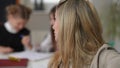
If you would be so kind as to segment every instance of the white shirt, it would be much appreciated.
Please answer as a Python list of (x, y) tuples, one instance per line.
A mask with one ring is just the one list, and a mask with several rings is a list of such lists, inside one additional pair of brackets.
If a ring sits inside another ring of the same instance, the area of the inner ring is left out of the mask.
[(48, 34), (42, 42), (41, 41), (40, 47), (40, 51), (47, 52), (49, 52), (51, 49), (53, 45), (52, 46), (51, 34), (49, 32)]
[(17, 32), (12, 26), (10, 23), (10, 22), (7, 21), (4, 25), (7, 31), (13, 34), (16, 34)]

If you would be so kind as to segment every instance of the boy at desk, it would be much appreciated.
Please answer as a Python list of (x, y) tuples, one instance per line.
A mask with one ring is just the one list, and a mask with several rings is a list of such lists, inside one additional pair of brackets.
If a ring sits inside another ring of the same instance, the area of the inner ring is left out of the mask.
[(0, 25), (0, 53), (8, 53), (15, 52), (19, 52), (24, 50), (24, 48), (31, 49), (32, 49), (32, 47), (30, 43), (30, 32), (29, 30), (25, 28), (25, 26), (27, 23), (30, 17), (31, 13), (31, 9), (29, 9), (29, 8), (22, 5), (11, 5), (6, 8), (7, 18), (7, 22), (6, 22), (2, 25)]

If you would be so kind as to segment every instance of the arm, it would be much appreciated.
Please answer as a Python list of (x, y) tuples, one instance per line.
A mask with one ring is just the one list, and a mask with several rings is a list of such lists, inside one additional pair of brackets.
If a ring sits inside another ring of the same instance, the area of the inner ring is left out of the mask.
[(32, 48), (31, 41), (29, 40), (31, 40), (29, 35), (25, 36), (23, 36), (22, 41), (22, 45), (23, 43), (24, 47), (31, 50)]
[(9, 47), (6, 47), (0, 46), (0, 53), (3, 53), (4, 54), (13, 52), (13, 49)]
[(49, 52), (50, 51), (52, 47), (52, 43), (51, 36), (49, 33), (46, 38), (45, 36), (45, 39), (41, 42), (40, 47), (40, 51), (47, 52)]

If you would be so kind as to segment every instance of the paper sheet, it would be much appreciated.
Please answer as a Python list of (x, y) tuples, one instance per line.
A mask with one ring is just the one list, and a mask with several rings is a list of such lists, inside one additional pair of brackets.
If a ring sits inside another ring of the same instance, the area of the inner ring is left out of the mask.
[(44, 59), (49, 58), (54, 54), (50, 53), (39, 53), (31, 51), (24, 51), (26, 52), (13, 53), (8, 56), (10, 57), (21, 58), (19, 59), (23, 58), (30, 59), (28, 60), (35, 61)]

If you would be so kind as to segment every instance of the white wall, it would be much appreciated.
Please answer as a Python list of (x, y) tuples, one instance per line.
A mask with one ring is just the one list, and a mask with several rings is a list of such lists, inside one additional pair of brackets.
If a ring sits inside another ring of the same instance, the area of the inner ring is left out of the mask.
[(40, 43), (44, 36), (49, 32), (49, 28), (51, 28), (49, 26), (50, 22), (49, 21), (49, 17), (47, 13), (43, 12), (33, 12), (33, 15), (32, 13), (31, 18), (27, 25), (27, 27), (31, 30), (32, 42), (33, 44), (38, 43)]

